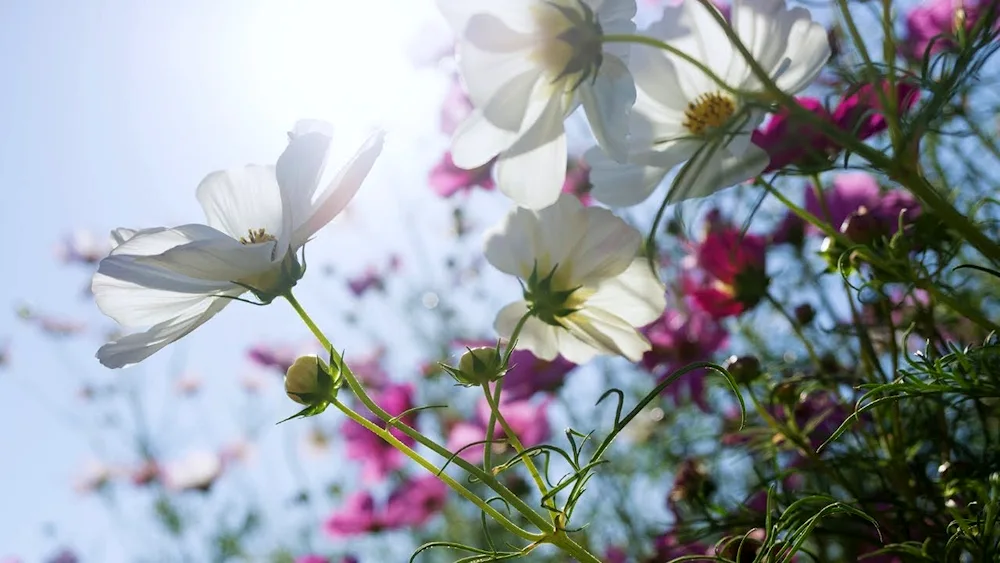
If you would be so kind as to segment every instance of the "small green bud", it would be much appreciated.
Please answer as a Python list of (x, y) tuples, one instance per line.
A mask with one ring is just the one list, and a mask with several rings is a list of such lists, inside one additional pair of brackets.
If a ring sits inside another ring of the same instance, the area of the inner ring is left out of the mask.
[(288, 369), (284, 380), (286, 393), (295, 402), (308, 406), (314, 406), (327, 403), (336, 397), (340, 381), (340, 373), (332, 374), (330, 369), (317, 355), (306, 355), (298, 358)]
[(501, 354), (498, 348), (484, 346), (467, 349), (460, 359), (458, 368), (443, 366), (460, 384), (468, 386), (476, 386), (497, 380), (504, 375), (505, 371)]

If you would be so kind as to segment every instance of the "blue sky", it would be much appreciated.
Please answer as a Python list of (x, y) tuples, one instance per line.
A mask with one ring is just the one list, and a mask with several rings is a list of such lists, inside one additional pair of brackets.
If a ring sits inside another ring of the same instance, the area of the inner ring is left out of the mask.
[[(0, 337), (11, 342), (11, 363), (0, 375), (0, 556), (19, 555), (32, 562), (48, 553), (54, 542), (42, 533), (42, 523), (52, 522), (58, 532), (54, 543), (72, 545), (115, 562), (132, 546), (103, 543), (119, 524), (94, 498), (81, 498), (71, 487), (85, 460), (128, 453), (128, 444), (96, 442), (74, 394), (82, 382), (138, 384), (156, 417), (169, 376), (192, 366), (208, 380), (200, 408), (217, 408), (245, 365), (243, 348), (257, 338), (305, 337), (288, 307), (232, 307), (190, 339), (139, 367), (117, 372), (105, 371), (92, 357), (101, 339), (95, 334), (57, 343), (20, 323), (12, 310), (23, 301), (44, 311), (87, 321), (98, 331), (113, 326), (78, 294), (89, 275), (58, 264), (52, 250), (64, 234), (80, 227), (102, 233), (118, 226), (140, 227), (200, 222), (203, 216), (193, 196), (199, 179), (213, 170), (252, 163), (273, 163), (286, 143), (285, 133), (299, 117), (326, 118), (337, 127), (336, 152), (345, 158), (373, 126), (385, 126), (391, 134), (380, 164), (347, 215), (309, 249), (314, 264), (335, 259), (341, 272), (358, 271), (368, 263), (381, 263), (387, 251), (411, 253), (420, 240), (399, 236), (402, 226), (420, 222), (431, 236), (444, 236), (449, 216), (446, 206), (426, 201), (425, 172), (448, 141), (434, 132), (438, 106), (448, 83), (443, 73), (415, 68), (407, 57), (418, 49), (414, 41), (420, 26), (434, 17), (430, 0), (302, 1), (291, 2), (238, 0), (149, 2), (41, 0), (3, 3), (0, 7), (0, 66), (5, 82), (0, 114), (0, 187), (4, 196), (0, 226), (8, 265), (0, 289), (8, 314), (0, 315)], [(167, 453), (181, 455), (190, 442), (212, 447), (239, 433), (222, 424), (221, 435), (199, 434), (199, 424), (182, 416), (172, 435), (162, 438)], [(343, 324), (328, 305), (344, 294), (307, 279), (299, 296), (332, 331)], [(289, 407), (277, 385), (270, 386), (267, 416), (287, 416)], [(364, 348), (363, 337), (340, 332), (338, 346)], [(266, 428), (268, 439), (280, 442), (282, 429)]]

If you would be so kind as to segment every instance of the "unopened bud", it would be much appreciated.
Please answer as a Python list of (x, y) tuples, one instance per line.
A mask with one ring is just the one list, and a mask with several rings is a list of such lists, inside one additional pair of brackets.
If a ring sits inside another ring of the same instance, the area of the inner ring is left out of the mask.
[(816, 313), (815, 309), (809, 304), (802, 304), (794, 308), (794, 314), (797, 322), (802, 326), (809, 325), (814, 320)]
[(875, 241), (884, 234), (882, 222), (865, 207), (861, 206), (847, 217), (842, 224), (840, 230), (850, 241), (860, 244), (869, 244)]
[(476, 386), (498, 380), (504, 373), (503, 359), (498, 348), (483, 346), (468, 349), (462, 356), (459, 362), (458, 368), (443, 366), (460, 384), (468, 386)]
[(337, 393), (339, 374), (332, 374), (330, 369), (317, 355), (306, 355), (298, 358), (287, 370), (285, 378), (285, 387), (286, 393), (293, 401), (308, 406), (313, 406), (328, 402), (335, 398)]
[(761, 373), (761, 365), (758, 359), (753, 356), (746, 356), (738, 357), (734, 355), (727, 360), (724, 366), (730, 373), (738, 383), (747, 384), (755, 380)]

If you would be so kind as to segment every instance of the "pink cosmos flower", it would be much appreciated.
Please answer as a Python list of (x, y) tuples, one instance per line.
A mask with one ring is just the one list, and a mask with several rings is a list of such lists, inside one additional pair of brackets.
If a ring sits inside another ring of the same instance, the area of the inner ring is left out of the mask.
[[(642, 360), (643, 366), (661, 381), (675, 371), (693, 362), (712, 360), (713, 356), (727, 345), (728, 335), (727, 330), (709, 314), (697, 308), (692, 308), (687, 314), (671, 309), (666, 310), (661, 318), (642, 330), (652, 345), (651, 351), (645, 353)], [(679, 404), (686, 390), (687, 396), (704, 411), (708, 413), (709, 407), (706, 399), (705, 370), (695, 370), (682, 376), (664, 390), (662, 394), (671, 396)]]
[(363, 273), (347, 280), (348, 288), (355, 297), (361, 297), (370, 291), (374, 290), (381, 291), (385, 291), (385, 280), (388, 275), (400, 269), (401, 261), (398, 255), (393, 254), (389, 258), (388, 262), (384, 267), (368, 266)]
[[(370, 483), (382, 480), (391, 472), (399, 469), (403, 466), (405, 458), (399, 451), (359, 424), (349, 419), (344, 422), (341, 433), (346, 442), (348, 458), (360, 461), (362, 465), (362, 476), (364, 481)], [(414, 390), (412, 384), (388, 384), (371, 396), (374, 401), (391, 415), (397, 416), (413, 407), (413, 396)], [(390, 432), (403, 443), (411, 446), (415, 441), (393, 427)], [(415, 420), (415, 415), (409, 414), (400, 419), (411, 427)], [(385, 424), (371, 414), (368, 418), (384, 428)]]
[[(893, 190), (883, 195), (876, 178), (864, 172), (848, 172), (837, 175), (833, 180), (831, 189), (823, 192), (821, 200), (812, 186), (807, 187), (805, 197), (805, 209), (819, 218), (827, 220), (831, 226), (838, 229), (842, 227), (846, 219), (863, 208), (876, 220), (880, 233), (889, 236), (897, 233), (901, 213), (905, 224), (911, 222), (920, 214), (919, 203), (907, 192)], [(805, 227), (808, 232), (819, 233), (819, 229), (810, 224)]]
[[(888, 125), (885, 116), (887, 109), (883, 106), (879, 95), (872, 84), (863, 84), (842, 98), (833, 112), (832, 117), (833, 123), (840, 128), (854, 134), (860, 139), (867, 139), (885, 131)], [(896, 82), (896, 112), (901, 115), (909, 111), (920, 98), (920, 88), (914, 84), (905, 80)], [(879, 85), (885, 96), (889, 98), (890, 90), (888, 81), (884, 81)]]
[(442, 510), (447, 499), (449, 488), (440, 479), (433, 475), (427, 475), (421, 477), (410, 479), (403, 483), (391, 493), (386, 503), (383, 515), (383, 520), (386, 527), (391, 528), (399, 528), (423, 525), (431, 518)]
[(442, 106), (439, 120), (441, 132), (447, 135), (452, 135), (456, 131), (458, 127), (472, 111), (473, 107), (470, 99), (456, 76), (452, 81)]
[(460, 192), (468, 193), (477, 187), (489, 191), (495, 190), (495, 183), (492, 177), (492, 170), (495, 159), (478, 168), (468, 170), (457, 167), (454, 163), (450, 152), (446, 152), (439, 163), (430, 171), (429, 182), (437, 195), (446, 198), (451, 197)]
[(515, 350), (511, 355), (509, 363), (509, 370), (504, 377), (503, 391), (501, 397), (501, 401), (520, 401), (528, 399), (538, 392), (553, 392), (561, 387), (567, 375), (578, 366), (558, 355), (555, 360), (549, 361), (539, 359), (527, 350)]
[(262, 342), (252, 346), (247, 353), (248, 357), (252, 362), (261, 367), (276, 370), (279, 374), (284, 375), (300, 354), (301, 350), (298, 347), (286, 344), (278, 344), (270, 342)]
[(369, 492), (359, 491), (349, 496), (342, 507), (329, 516), (324, 524), (324, 530), (330, 535), (334, 537), (360, 535), (381, 529), (381, 523), (375, 512), (375, 500)]
[(710, 229), (703, 241), (695, 247), (696, 268), (684, 276), (682, 281), (685, 292), (700, 309), (708, 313), (715, 319), (738, 315), (757, 304), (765, 294), (768, 283), (766, 272), (766, 239), (761, 236), (742, 232), (738, 226), (726, 225)]
[(904, 41), (900, 44), (900, 52), (915, 62), (922, 61), (929, 48), (931, 55), (955, 49), (956, 29), (960, 23), (960, 9), (964, 14), (964, 28), (966, 32), (972, 31), (979, 19), (989, 11), (991, 0), (980, 1), (972, 0), (968, 2), (961, 0), (930, 0), (910, 10), (906, 17)]
[[(547, 418), (546, 410), (551, 399), (547, 398), (539, 403), (528, 401), (519, 401), (501, 402), (500, 411), (524, 446), (529, 447), (542, 443), (548, 436), (550, 431)], [(483, 398), (478, 402), (474, 421), (456, 423), (450, 431), (447, 443), (448, 449), (459, 454), (463, 458), (472, 463), (477, 463), (483, 459), (484, 446), (481, 442), (485, 440), (491, 412), (488, 402)], [(494, 429), (494, 451), (503, 451), (504, 432), (498, 421)]]
[(294, 559), (294, 563), (331, 563), (329, 558), (323, 556), (315, 554), (308, 554), (299, 556)]
[(392, 491), (384, 506), (377, 507), (371, 494), (367, 492), (358, 492), (351, 495), (342, 507), (331, 515), (324, 524), (324, 529), (329, 535), (337, 537), (362, 535), (389, 529), (396, 529), (422, 525), (435, 515), (441, 511), (447, 499), (448, 487), (434, 475), (428, 475), (417, 478), (410, 478), (403, 482)]
[[(754, 131), (751, 136), (752, 142), (766, 151), (771, 159), (764, 173), (782, 169), (790, 165), (805, 166), (814, 163), (826, 161), (829, 157), (830, 141), (822, 132), (808, 124), (796, 120), (789, 108), (782, 107), (774, 113), (762, 128)], [(820, 100), (810, 97), (800, 97), (795, 99), (800, 106), (827, 121), (832, 119)]]
[(162, 476), (162, 471), (158, 463), (154, 460), (146, 460), (130, 472), (130, 479), (133, 485), (140, 486), (149, 485), (159, 481)]
[(562, 191), (574, 195), (586, 206), (591, 204), (592, 200), (590, 193), (592, 189), (592, 185), (589, 180), (590, 172), (589, 166), (582, 160), (571, 160), (568, 164), (567, 172)]
[(655, 538), (654, 545), (656, 554), (653, 560), (657, 563), (671, 561), (676, 558), (692, 555), (704, 555), (710, 551), (710, 547), (700, 542), (695, 542), (683, 541), (679, 539), (674, 531), (669, 531)]
[(87, 266), (94, 266), (111, 251), (111, 242), (110, 237), (97, 237), (93, 232), (85, 230), (77, 230), (63, 239), (56, 249), (56, 254), (59, 260), (65, 264), (75, 264)]
[[(752, 141), (768, 153), (770, 160), (765, 172), (777, 171), (791, 165), (806, 167), (824, 164), (841, 151), (843, 147), (817, 127), (801, 118), (796, 118), (791, 109), (782, 107), (762, 127), (751, 134)], [(815, 114), (824, 121), (863, 140), (884, 132), (887, 128), (884, 108), (877, 92), (871, 84), (863, 84), (841, 98), (831, 114), (819, 100), (811, 97), (800, 97), (795, 99), (802, 108)], [(919, 99), (920, 92), (917, 86), (907, 81), (898, 81), (896, 90), (897, 96), (896, 111), (901, 115), (910, 110)], [(880, 86), (888, 96), (889, 90), (888, 81), (883, 81)]]
[(63, 549), (55, 555), (50, 558), (46, 559), (46, 563), (79, 563), (80, 559), (74, 552), (68, 549)]

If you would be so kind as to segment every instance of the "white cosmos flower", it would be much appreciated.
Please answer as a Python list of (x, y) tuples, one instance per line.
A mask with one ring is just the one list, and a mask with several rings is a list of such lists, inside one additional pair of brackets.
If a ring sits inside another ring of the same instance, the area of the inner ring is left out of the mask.
[(253, 166), (210, 173), (197, 188), (197, 197), (204, 210), (208, 224), (188, 224), (173, 228), (119, 229), (112, 234), (117, 246), (102, 260), (91, 284), (99, 309), (126, 328), (150, 327), (146, 331), (130, 334), (100, 348), (96, 357), (107, 367), (116, 368), (134, 364), (197, 328), (250, 288), (257, 289), (258, 297), (269, 298), (292, 286), (303, 273), (295, 254), (316, 232), (332, 220), (353, 198), (382, 150), (384, 133), (374, 133), (324, 190), (316, 190), (323, 175), (330, 142), (329, 125), (314, 120), (297, 123), (288, 145), (275, 166)]
[(630, 48), (627, 44), (601, 43), (602, 35), (633, 33), (636, 0), (438, 0), (438, 5), (458, 36), (457, 53), (461, 74), (475, 109), (455, 133), (452, 146), (453, 161), (461, 168), (477, 169), (499, 155), (496, 170), (499, 188), (521, 206), (537, 209), (553, 204), (561, 191), (566, 174), (567, 148), (563, 121), (581, 102), (598, 142), (611, 154), (624, 161), (628, 128), (628, 114), (635, 100), (635, 85), (625, 62)]
[[(609, 206), (637, 205), (651, 194), (671, 168), (691, 158), (688, 165), (668, 197), (670, 201), (701, 197), (753, 177), (763, 171), (769, 161), (765, 152), (750, 141), (751, 132), (763, 121), (764, 112), (749, 107), (744, 96), (764, 93), (763, 86), (710, 10), (696, 0), (684, 0), (678, 5), (665, 8), (663, 18), (642, 33), (666, 42), (701, 63), (728, 87), (728, 91), (697, 67), (668, 51), (643, 46), (633, 50), (630, 64), (638, 88), (637, 100), (630, 118), (630, 143), (627, 166), (619, 164), (595, 148), (587, 152), (594, 197)], [(809, 11), (800, 7), (788, 9), (783, 0), (734, 0), (731, 7), (730, 25), (756, 61), (782, 91), (791, 95), (801, 91), (816, 78), (831, 54), (826, 28), (812, 20)]]
[(643, 258), (636, 258), (642, 239), (639, 232), (606, 209), (584, 207), (575, 196), (563, 194), (552, 206), (536, 211), (518, 207), (509, 213), (502, 223), (486, 234), (484, 248), (487, 260), (498, 270), (521, 278), (525, 288), (525, 299), (504, 307), (497, 316), (494, 327), (502, 337), (510, 338), (517, 323), (530, 308), (535, 314), (523, 325), (516, 347), (528, 349), (541, 359), (552, 360), (559, 354), (576, 364), (584, 363), (598, 354), (617, 354), (637, 362), (651, 345), (637, 329), (657, 320), (665, 308), (664, 287)]

